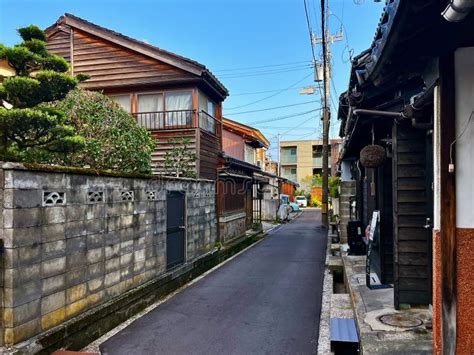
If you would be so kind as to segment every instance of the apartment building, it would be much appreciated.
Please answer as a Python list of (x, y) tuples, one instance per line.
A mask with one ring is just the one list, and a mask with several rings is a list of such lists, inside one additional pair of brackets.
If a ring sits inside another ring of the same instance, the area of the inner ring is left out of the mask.
[[(299, 183), (302, 189), (308, 190), (309, 188), (303, 181), (306, 177), (317, 174), (322, 174), (322, 140), (296, 140), (294, 141), (280, 141), (280, 148), (281, 176)], [(331, 175), (335, 175), (336, 171), (336, 164), (338, 160), (341, 141), (340, 139), (330, 139), (329, 166), (331, 170)]]

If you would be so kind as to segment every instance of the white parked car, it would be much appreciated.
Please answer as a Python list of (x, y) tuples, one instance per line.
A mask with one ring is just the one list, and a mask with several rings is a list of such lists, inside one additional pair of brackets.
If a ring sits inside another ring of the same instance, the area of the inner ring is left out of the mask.
[(297, 203), (299, 207), (307, 207), (307, 203), (308, 204), (307, 200), (305, 196), (296, 196), (295, 198), (295, 202)]

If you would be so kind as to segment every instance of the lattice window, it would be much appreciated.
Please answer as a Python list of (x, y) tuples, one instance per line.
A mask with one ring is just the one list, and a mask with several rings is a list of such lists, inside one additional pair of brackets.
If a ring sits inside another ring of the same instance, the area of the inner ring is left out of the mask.
[(89, 192), (88, 193), (88, 203), (99, 203), (104, 201), (104, 192), (102, 191), (91, 191)]
[(47, 191), (43, 191), (43, 206), (49, 206), (64, 205), (66, 202), (66, 196), (65, 192)]
[(134, 201), (134, 192), (132, 191), (122, 191), (120, 194), (120, 200), (123, 201), (127, 202)]
[(152, 201), (157, 200), (157, 195), (156, 191), (146, 191), (146, 196), (147, 200)]
[(195, 198), (199, 198), (200, 197), (200, 193), (198, 192), (194, 192), (193, 197)]

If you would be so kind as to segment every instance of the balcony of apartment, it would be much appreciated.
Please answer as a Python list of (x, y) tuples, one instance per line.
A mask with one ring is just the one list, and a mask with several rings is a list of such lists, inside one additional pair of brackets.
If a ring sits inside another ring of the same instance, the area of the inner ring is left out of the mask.
[(313, 168), (321, 168), (322, 166), (322, 156), (316, 156), (318, 157), (313, 156), (312, 160), (312, 164)]
[(296, 147), (286, 147), (281, 149), (281, 154), (280, 161), (281, 165), (296, 165), (297, 163), (297, 154)]
[(168, 131), (188, 129), (199, 129), (213, 135), (217, 136), (220, 129), (220, 122), (214, 117), (203, 110), (199, 111), (197, 110), (190, 109), (186, 110), (174, 110), (162, 111), (140, 112), (132, 113), (132, 115), (136, 117), (138, 125), (152, 131)]

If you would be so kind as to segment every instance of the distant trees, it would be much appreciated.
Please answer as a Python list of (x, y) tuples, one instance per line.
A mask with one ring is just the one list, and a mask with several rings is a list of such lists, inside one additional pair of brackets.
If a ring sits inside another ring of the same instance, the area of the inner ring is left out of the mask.
[(80, 81), (87, 78), (83, 76), (72, 77), (67, 73), (70, 65), (62, 58), (48, 53), (45, 42), (46, 38), (44, 32), (36, 26), (32, 25), (17, 30), (23, 41), (12, 47), (0, 46), (0, 60), (6, 61), (15, 71), (15, 75), (4, 78), (0, 76), (0, 160), (47, 162), (54, 162), (68, 154), (82, 148), (85, 140), (75, 132), (74, 128), (66, 123), (66, 118), (63, 112), (53, 108), (39, 105), (46, 102), (63, 99), (69, 91), (75, 88)]

